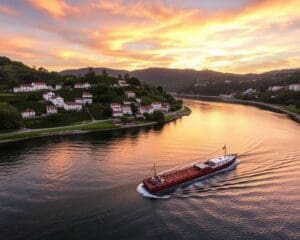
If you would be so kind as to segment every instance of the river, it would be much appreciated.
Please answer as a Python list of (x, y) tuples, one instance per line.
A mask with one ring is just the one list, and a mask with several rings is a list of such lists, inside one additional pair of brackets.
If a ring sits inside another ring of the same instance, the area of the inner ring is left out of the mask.
[[(248, 106), (221, 103), (186, 100), (186, 104), (193, 110), (191, 115), (159, 127), (82, 135), (35, 139), (0, 146), (0, 239), (173, 239), (295, 239), (300, 239), (300, 125), (284, 115)], [(136, 189), (141, 180), (152, 173), (151, 168), (155, 160), (159, 172), (179, 165), (183, 165), (204, 157), (221, 155), (222, 151), (211, 154), (222, 147), (226, 142), (229, 153), (239, 153), (239, 164), (235, 169), (195, 183), (186, 187), (178, 188), (165, 199), (153, 199), (142, 196)]]

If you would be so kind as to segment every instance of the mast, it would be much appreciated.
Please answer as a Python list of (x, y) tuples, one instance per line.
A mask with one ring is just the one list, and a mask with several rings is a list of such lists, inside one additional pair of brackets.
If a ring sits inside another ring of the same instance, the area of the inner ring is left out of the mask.
[(224, 156), (226, 157), (227, 153), (227, 148), (226, 143), (223, 148), (224, 152)]
[(156, 170), (156, 166), (154, 161), (153, 165), (154, 163), (153, 167), (154, 173), (154, 177), (158, 176), (157, 175)]

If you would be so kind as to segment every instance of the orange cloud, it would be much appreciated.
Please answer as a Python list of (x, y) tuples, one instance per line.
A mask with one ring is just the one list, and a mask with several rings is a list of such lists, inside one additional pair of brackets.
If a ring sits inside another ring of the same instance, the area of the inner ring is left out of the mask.
[[(277, 67), (282, 63), (286, 67), (296, 67), (299, 62), (298, 41), (300, 34), (300, 17), (297, 10), (300, 6), (300, 0), (255, 0), (237, 9), (208, 10), (197, 8), (183, 8), (175, 4), (171, 5), (161, 1), (141, 1), (103, 0), (83, 1), (73, 6), (65, 0), (40, 1), (36, 0), (26, 0), (35, 8), (45, 13), (48, 17), (65, 21), (52, 21), (47, 25), (44, 21), (36, 27), (48, 36), (44, 38), (36, 36), (38, 42), (44, 41), (47, 43), (49, 35), (57, 40), (57, 50), (52, 51), (45, 49), (52, 58), (58, 58), (51, 66), (58, 66), (59, 60), (63, 64), (71, 65), (73, 60), (74, 67), (85, 62), (104, 64), (108, 67), (110, 62), (113, 67), (130, 69), (148, 67), (159, 67), (194, 68), (198, 69), (207, 68), (225, 71), (263, 71), (259, 63), (265, 64), (265, 68), (271, 69)], [(37, 48), (33, 43), (23, 48)]]
[(20, 14), (19, 12), (14, 9), (9, 7), (2, 4), (0, 4), (0, 14), (3, 14), (11, 16), (19, 16)]
[(34, 7), (39, 9), (50, 15), (52, 17), (56, 19), (58, 19), (67, 16), (70, 12), (75, 13), (79, 12), (77, 11), (79, 10), (69, 4), (63, 0), (52, 0), (48, 1), (32, 0), (28, 0), (28, 2), (34, 6)]

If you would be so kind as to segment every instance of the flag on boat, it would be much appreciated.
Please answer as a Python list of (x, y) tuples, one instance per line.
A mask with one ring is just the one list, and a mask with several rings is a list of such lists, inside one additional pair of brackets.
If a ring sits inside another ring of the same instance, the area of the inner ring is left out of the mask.
[(226, 148), (226, 143), (223, 148), (224, 151)]

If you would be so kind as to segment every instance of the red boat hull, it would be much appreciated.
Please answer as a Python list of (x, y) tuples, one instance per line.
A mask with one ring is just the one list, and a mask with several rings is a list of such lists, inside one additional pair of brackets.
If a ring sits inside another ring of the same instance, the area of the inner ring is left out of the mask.
[(200, 178), (204, 178), (210, 176), (219, 172), (234, 165), (236, 161), (237, 157), (237, 154), (232, 154), (233, 157), (232, 160), (221, 166), (213, 168), (209, 167), (200, 170), (193, 166), (190, 167), (183, 170), (180, 170), (174, 173), (170, 174), (167, 173), (159, 175), (161, 177), (165, 179), (166, 179), (163, 183), (155, 184), (153, 184), (153, 178), (148, 178), (144, 180), (143, 181), (143, 186), (148, 192), (158, 194), (168, 192), (172, 190), (179, 185), (182, 185), (190, 183), (190, 182), (198, 180)]

